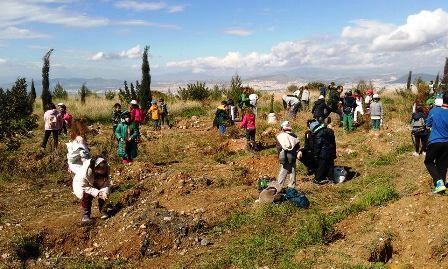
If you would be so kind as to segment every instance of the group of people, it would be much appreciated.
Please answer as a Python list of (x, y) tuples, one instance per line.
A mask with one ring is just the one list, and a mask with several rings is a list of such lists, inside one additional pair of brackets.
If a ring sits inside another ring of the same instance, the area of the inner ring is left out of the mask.
[(330, 123), (331, 121), (330, 114), (333, 113), (337, 115), (338, 119), (338, 125), (343, 127), (347, 131), (352, 131), (354, 127), (360, 125), (362, 121), (362, 117), (365, 116), (364, 123), (368, 129), (369, 125), (372, 129), (377, 130), (383, 125), (384, 113), (384, 109), (380, 100), (380, 96), (371, 89), (368, 89), (365, 93), (365, 99), (360, 90), (355, 90), (354, 93), (350, 89), (345, 91), (344, 96), (341, 96), (343, 91), (343, 86), (334, 87), (331, 83), (328, 88), (329, 95), (327, 102), (326, 99), (327, 88), (323, 87), (320, 91), (320, 95), (312, 108), (313, 117), (322, 123)]
[(310, 93), (308, 86), (303, 86), (298, 89), (298, 90), (291, 94), (285, 95), (282, 96), (283, 106), (285, 110), (286, 110), (289, 117), (294, 118), (295, 118), (298, 112), (303, 111), (309, 111)]
[(45, 108), (44, 119), (44, 137), (40, 149), (40, 154), (44, 152), (48, 142), (50, 136), (53, 136), (54, 146), (56, 148), (58, 147), (59, 139), (59, 135), (63, 134), (67, 136), (67, 128), (71, 126), (72, 122), (72, 118), (73, 118), (71, 114), (67, 112), (67, 106), (63, 103), (59, 103), (56, 109), (55, 103), (48, 103)]

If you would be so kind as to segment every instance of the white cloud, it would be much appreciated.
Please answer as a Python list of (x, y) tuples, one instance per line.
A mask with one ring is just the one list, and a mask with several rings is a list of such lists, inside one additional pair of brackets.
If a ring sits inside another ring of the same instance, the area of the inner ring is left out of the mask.
[(172, 24), (164, 24), (153, 22), (146, 21), (142, 20), (127, 20), (123, 21), (119, 21), (114, 24), (120, 25), (131, 26), (141, 26), (156, 27), (168, 29), (179, 30), (180, 28), (179, 26)]
[(253, 31), (241, 28), (228, 28), (224, 30), (224, 33), (231, 35), (242, 36), (249, 36), (253, 34), (254, 33)]
[(406, 50), (411, 50), (439, 39), (446, 36), (448, 33), (448, 13), (441, 9), (437, 9), (433, 11), (422, 10), (420, 13), (408, 16), (406, 24), (399, 26), (395, 30), (388, 33), (378, 35), (374, 40), (372, 46), (373, 50), (391, 51)]
[[(407, 21), (402, 25), (392, 25), (377, 21), (359, 20), (350, 25), (343, 28), (339, 36), (323, 36), (279, 43), (273, 46), (270, 51), (262, 53), (256, 51), (245, 54), (235, 51), (229, 52), (222, 56), (214, 56), (202, 57), (180, 61), (167, 62), (166, 67), (187, 70), (194, 72), (206, 70), (210, 72), (239, 70), (252, 71), (262, 71), (269, 67), (271, 70), (302, 68), (300, 67), (344, 69), (356, 71), (377, 68), (393, 70), (405, 68), (411, 68), (417, 64), (422, 67), (435, 66), (448, 54), (448, 13), (440, 9), (432, 11), (422, 11), (417, 14), (408, 16)], [(245, 34), (245, 32), (236, 31), (235, 33)]]
[(6, 59), (0, 58), (0, 64), (6, 63), (8, 61)]
[(101, 52), (103, 51), (98, 52), (91, 57), (90, 56), (90, 60), (97, 61), (115, 59), (126, 58), (133, 59), (142, 57), (143, 51), (143, 50), (139, 45), (136, 46), (127, 50), (124, 50), (120, 52), (115, 52), (109, 53)]
[(137, 11), (152, 11), (165, 10), (169, 13), (174, 13), (184, 11), (184, 10), (186, 6), (184, 5), (175, 5), (171, 6), (166, 3), (161, 1), (157, 2), (142, 2), (131, 0), (121, 0), (123, 1), (119, 1), (115, 2), (114, 6), (117, 8), (127, 9)]
[(30, 39), (45, 38), (50, 37), (47, 35), (42, 33), (34, 32), (28, 29), (20, 28), (12, 26), (11, 26), (1, 30), (0, 31), (0, 39)]

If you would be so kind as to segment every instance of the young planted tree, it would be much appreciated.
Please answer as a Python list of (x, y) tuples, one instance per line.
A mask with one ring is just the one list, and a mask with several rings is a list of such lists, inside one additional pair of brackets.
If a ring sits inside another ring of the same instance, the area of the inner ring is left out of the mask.
[(53, 51), (53, 49), (51, 49), (44, 55), (43, 59), (42, 76), (42, 93), (41, 95), (43, 107), (44, 111), (47, 105), (47, 104), (52, 102), (52, 97), (49, 88), (49, 80), (50, 62), (50, 58), (51, 54)]
[(241, 77), (237, 74), (236, 74), (231, 78), (230, 87), (227, 93), (227, 98), (230, 99), (231, 99), (237, 102), (239, 99), (242, 93), (243, 88), (242, 85), (242, 81)]
[(407, 82), (407, 84), (406, 88), (408, 91), (411, 90), (411, 83), (412, 75), (412, 71), (409, 71)]
[(31, 105), (33, 105), (35, 101), (36, 97), (36, 92), (34, 82), (34, 81), (32, 78), (30, 93), (29, 98)]
[(133, 83), (131, 81), (130, 88), (130, 92), (132, 100), (138, 100), (138, 98), (135, 90), (134, 87)]
[(142, 58), (142, 66), (141, 68), (142, 72), (142, 76), (139, 94), (140, 104), (143, 111), (147, 111), (152, 100), (151, 90), (150, 86), (151, 82), (150, 69), (148, 57), (148, 54), (149, 46), (145, 46)]
[(78, 93), (80, 97), (82, 105), (83, 103), (84, 105), (86, 101), (86, 97), (91, 93), (89, 89), (86, 87), (85, 83), (83, 83), (81, 88), (78, 92)]

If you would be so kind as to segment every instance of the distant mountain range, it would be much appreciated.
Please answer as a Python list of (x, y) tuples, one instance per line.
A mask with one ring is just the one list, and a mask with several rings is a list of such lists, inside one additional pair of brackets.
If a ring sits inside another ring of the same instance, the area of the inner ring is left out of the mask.
[[(425, 81), (429, 81), (433, 80), (433, 82), (436, 78), (436, 76), (434, 75), (429, 74), (425, 73), (418, 73), (416, 74), (412, 74), (411, 81), (411, 83), (415, 83), (413, 82), (418, 78), (420, 78)], [(393, 81), (389, 82), (392, 83), (407, 83), (408, 78), (408, 74), (406, 74)]]

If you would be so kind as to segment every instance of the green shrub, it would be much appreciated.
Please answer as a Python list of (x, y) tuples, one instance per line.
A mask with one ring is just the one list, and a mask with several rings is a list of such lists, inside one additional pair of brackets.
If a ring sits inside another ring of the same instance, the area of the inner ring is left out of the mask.
[(178, 97), (182, 100), (196, 100), (201, 101), (207, 99), (211, 94), (210, 88), (206, 87), (206, 86), (205, 82), (201, 82), (197, 81), (196, 83), (189, 83), (187, 84), (187, 88), (183, 88), (179, 87), (178, 93)]
[(194, 106), (192, 107), (185, 107), (179, 110), (175, 111), (174, 110), (171, 114), (175, 117), (187, 118), (191, 118), (193, 116), (206, 116), (208, 112), (208, 111), (207, 107), (201, 106)]
[(62, 85), (58, 82), (54, 88), (52, 94), (53, 98), (58, 99), (64, 99), (64, 100), (68, 98), (68, 94), (66, 90), (62, 87)]
[(116, 94), (114, 90), (106, 90), (105, 92), (105, 96), (106, 100), (112, 100), (114, 99)]

